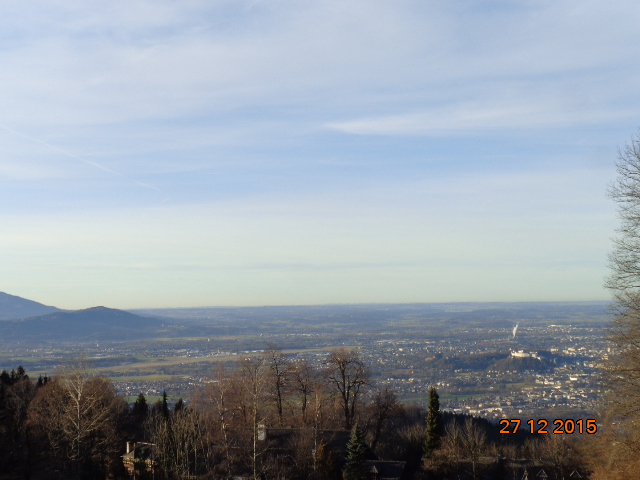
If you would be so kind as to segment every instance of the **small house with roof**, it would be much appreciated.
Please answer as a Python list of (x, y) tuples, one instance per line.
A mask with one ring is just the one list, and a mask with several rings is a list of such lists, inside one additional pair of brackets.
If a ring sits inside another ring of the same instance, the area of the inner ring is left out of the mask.
[(154, 473), (155, 464), (154, 455), (154, 444), (143, 442), (126, 442), (126, 452), (122, 457), (124, 466), (130, 477), (134, 479), (142, 472)]

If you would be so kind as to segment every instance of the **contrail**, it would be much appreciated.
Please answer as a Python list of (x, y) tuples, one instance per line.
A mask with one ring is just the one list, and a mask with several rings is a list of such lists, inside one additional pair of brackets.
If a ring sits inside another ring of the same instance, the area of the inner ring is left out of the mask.
[(35, 143), (40, 144), (48, 148), (80, 162), (86, 164), (115, 176), (121, 177), (134, 183), (142, 187), (161, 192), (161, 190), (154, 186), (131, 178), (123, 174), (108, 168), (96, 162), (84, 158), (34, 137), (29, 136), (6, 126), (0, 125), (1, 128), (15, 135)]

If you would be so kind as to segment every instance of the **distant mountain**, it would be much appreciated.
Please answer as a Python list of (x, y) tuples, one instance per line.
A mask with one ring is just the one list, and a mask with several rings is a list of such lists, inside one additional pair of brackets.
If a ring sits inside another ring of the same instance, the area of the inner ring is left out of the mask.
[(63, 341), (72, 341), (107, 340), (111, 341), (126, 340), (133, 340), (157, 335), (163, 327), (163, 321), (155, 319), (142, 317), (125, 311), (103, 307), (93, 307), (88, 309), (73, 311), (57, 311), (44, 315), (18, 320), (7, 320), (0, 323), (0, 339), (7, 342), (48, 340)]
[(0, 320), (7, 320), (20, 319), (48, 314), (53, 312), (60, 311), (56, 308), (51, 306), (47, 306), (37, 302), (0, 292)]

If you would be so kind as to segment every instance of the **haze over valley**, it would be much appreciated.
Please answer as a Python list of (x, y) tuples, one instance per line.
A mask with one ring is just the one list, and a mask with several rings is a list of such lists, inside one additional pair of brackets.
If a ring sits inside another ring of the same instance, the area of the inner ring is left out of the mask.
[[(20, 364), (35, 375), (54, 375), (59, 366), (79, 357), (89, 361), (97, 373), (111, 378), (120, 394), (133, 398), (140, 393), (155, 399), (165, 389), (173, 399), (189, 397), (192, 389), (211, 378), (218, 363), (233, 365), (241, 358), (259, 354), (275, 344), (291, 359), (308, 358), (320, 369), (328, 352), (339, 347), (356, 348), (375, 373), (376, 384), (391, 386), (403, 402), (424, 405), (429, 387), (437, 386), (445, 410), (477, 414), (494, 420), (506, 416), (542, 415), (550, 410), (595, 415), (600, 391), (596, 372), (611, 351), (603, 336), (609, 321), (608, 305), (603, 302), (550, 302), (544, 303), (484, 303), (347, 305), (169, 309), (147, 309), (128, 312), (101, 307), (75, 311), (56, 310), (43, 315), (17, 319), (6, 313), (0, 324), (0, 367), (9, 370)], [(4, 312), (40, 312), (40, 304), (2, 295)]]

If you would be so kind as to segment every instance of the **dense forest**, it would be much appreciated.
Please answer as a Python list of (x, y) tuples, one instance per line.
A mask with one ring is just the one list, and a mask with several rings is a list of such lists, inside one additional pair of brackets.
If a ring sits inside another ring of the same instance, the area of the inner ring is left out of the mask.
[(593, 467), (583, 449), (597, 450), (596, 442), (584, 435), (532, 435), (523, 428), (516, 434), (500, 434), (500, 426), (481, 419), (440, 411), (438, 393), (431, 388), (428, 409), (399, 404), (393, 390), (372, 384), (370, 371), (354, 350), (333, 350), (318, 369), (305, 360), (288, 358), (273, 344), (264, 354), (245, 358), (231, 366), (220, 365), (188, 398), (169, 405), (166, 395), (150, 406), (142, 393), (131, 406), (117, 394), (107, 379), (92, 375), (88, 364), (78, 363), (50, 378), (31, 379), (22, 367), (0, 374), (0, 478), (32, 479), (57, 478), (71, 479), (142, 478), (167, 479), (367, 479), (400, 478), (513, 479), (544, 470), (548, 478), (587, 478)]

